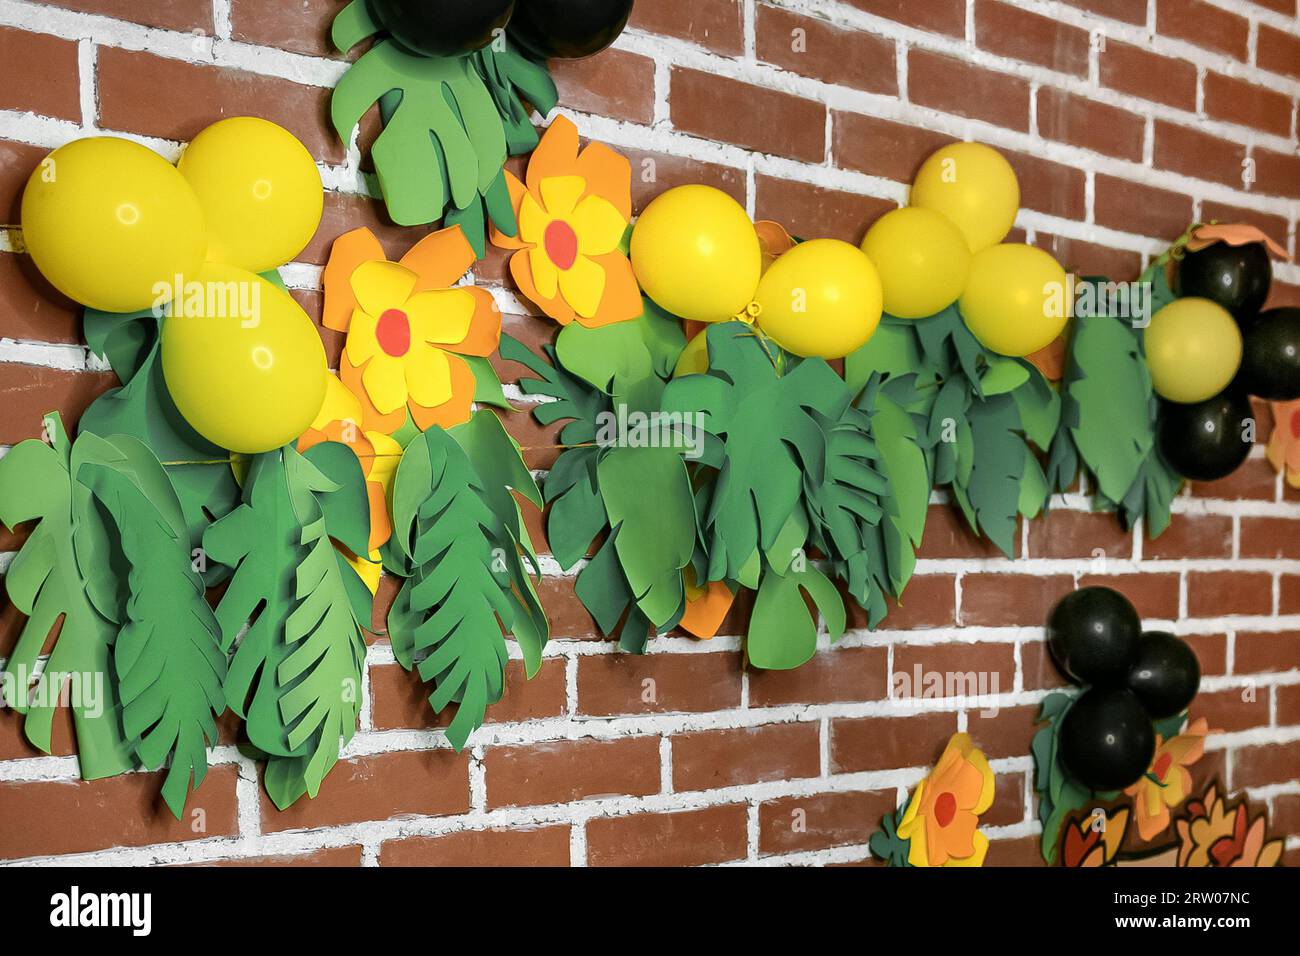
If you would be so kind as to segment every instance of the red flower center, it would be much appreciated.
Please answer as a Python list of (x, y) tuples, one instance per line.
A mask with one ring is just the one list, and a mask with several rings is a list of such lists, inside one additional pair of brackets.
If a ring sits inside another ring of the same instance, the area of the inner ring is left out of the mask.
[(557, 219), (549, 223), (544, 234), (544, 244), (547, 255), (558, 268), (565, 270), (571, 268), (577, 258), (578, 238), (572, 227), (565, 221)]
[(1153, 766), (1152, 771), (1157, 780), (1163, 782), (1170, 767), (1173, 759), (1171, 755), (1167, 753), (1163, 753), (1158, 757)]
[(390, 356), (397, 357), (405, 355), (409, 350), (411, 337), (409, 321), (406, 313), (399, 309), (387, 309), (380, 315), (376, 328), (376, 338), (383, 351)]
[(946, 827), (954, 818), (957, 808), (955, 796), (950, 792), (945, 791), (936, 798), (933, 811), (936, 822), (942, 827)]
[(1300, 409), (1292, 413), (1290, 424), (1291, 432), (1293, 438), (1300, 438)]

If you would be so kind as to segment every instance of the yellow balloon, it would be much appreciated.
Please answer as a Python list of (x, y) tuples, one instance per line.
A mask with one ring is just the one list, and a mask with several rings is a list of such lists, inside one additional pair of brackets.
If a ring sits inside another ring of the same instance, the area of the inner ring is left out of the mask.
[(630, 240), (630, 260), (641, 288), (658, 306), (682, 318), (704, 322), (726, 321), (741, 312), (752, 301), (761, 273), (761, 249), (754, 226), (742, 207), (726, 193), (705, 185), (689, 185), (672, 188), (654, 199), (639, 216)]
[(224, 264), (210, 263), (174, 297), (162, 327), (162, 358), (165, 381), (180, 414), (201, 435), (221, 448), (248, 455), (276, 449), (294, 440), (311, 425), (326, 395), (327, 364), (323, 344), (312, 322), (289, 294), (251, 272)]
[(934, 211), (918, 207), (906, 207), (886, 213), (868, 230), (861, 247), (876, 268), (882, 284), (884, 311), (894, 316), (911, 319), (926, 317), (941, 311), (957, 299), (965, 285), (969, 271), (971, 254), (963, 235), (951, 221)]
[(1240, 367), (1243, 345), (1240, 329), (1228, 311), (1211, 300), (1195, 297), (1176, 299), (1155, 313), (1144, 333), (1145, 351), (1154, 389), (1162, 398), (1179, 403), (1194, 403), (1210, 399), (1229, 385)]
[(976, 253), (1003, 240), (1011, 229), (1020, 201), (1019, 185), (1012, 167), (1000, 153), (985, 144), (964, 142), (943, 147), (928, 157), (919, 170), (911, 188), (910, 205), (935, 211), (950, 219), (963, 233), (972, 252)]
[(94, 137), (75, 141), (53, 151), (35, 168), (24, 190), (21, 212), (24, 242), (38, 269), (60, 292), (83, 304), (102, 311), (131, 312), (158, 306), (161, 291), (173, 287), (175, 275), (191, 276), (201, 266), (207, 243), (203, 212), (191, 188), (171, 164), (143, 145), (115, 137)]
[(310, 241), (320, 223), (323, 206), (323, 185), (312, 155), (291, 133), (274, 123), (255, 117), (235, 117), (215, 123), (198, 134), (186, 149), (178, 163), (181, 174), (190, 182), (202, 205), (208, 223), (210, 244), (207, 258), (261, 274), (293, 260)]
[(761, 308), (757, 320), (759, 327), (786, 350), (805, 357), (840, 358), (864, 345), (878, 326), (882, 312), (882, 291), (879, 277), (870, 259), (854, 245), (837, 239), (816, 239), (796, 245), (777, 259), (763, 275), (755, 298)]
[(959, 308), (968, 327), (984, 346), (992, 351), (1009, 356), (1025, 356), (1045, 347), (1061, 333), (1068, 318), (1070, 306), (1066, 273), (1053, 257), (1037, 248), (1021, 244), (998, 244), (972, 256), (968, 281), (959, 301)]
[(706, 331), (700, 331), (686, 346), (680, 355), (673, 371), (674, 378), (692, 374), (699, 374), (708, 371), (708, 360), (707, 337)]

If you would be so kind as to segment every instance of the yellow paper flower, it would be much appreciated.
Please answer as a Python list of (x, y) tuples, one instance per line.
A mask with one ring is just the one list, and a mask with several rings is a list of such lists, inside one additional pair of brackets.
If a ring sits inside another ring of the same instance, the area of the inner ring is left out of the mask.
[(1133, 799), (1138, 834), (1143, 841), (1150, 841), (1170, 826), (1170, 809), (1182, 804), (1190, 792), (1192, 779), (1188, 768), (1203, 756), (1205, 737), (1209, 731), (1206, 718), (1200, 718), (1190, 724), (1184, 732), (1167, 740), (1162, 740), (1157, 747), (1149, 772), (1124, 792)]
[(1188, 802), (1189, 818), (1176, 820), (1176, 828), (1179, 838), (1178, 867), (1270, 867), (1278, 865), (1283, 847), (1283, 840), (1267, 840), (1264, 814), (1260, 814), (1251, 823), (1245, 801), (1240, 801), (1230, 810), (1213, 785), (1204, 796)]
[(980, 815), (991, 807), (994, 791), (994, 776), (983, 753), (975, 747), (968, 734), (956, 734), (951, 738), (935, 769), (916, 787), (897, 830), (899, 838), (910, 840), (908, 862), (914, 866), (982, 866), (988, 847), (988, 840), (977, 828)]
[(507, 236), (494, 228), (490, 237), (495, 245), (515, 251), (510, 260), (511, 273), (522, 294), (563, 325), (575, 320), (591, 328), (638, 317), (642, 311), (640, 293), (629, 261), (619, 247), (631, 217), (630, 165), (626, 159), (601, 144), (591, 143), (579, 153), (577, 128), (564, 117), (556, 118), (531, 157), (524, 184), (507, 172), (506, 179), (518, 225), (517, 236)]
[(1291, 487), (1300, 488), (1300, 399), (1287, 402), (1269, 402), (1274, 424), (1266, 450), (1267, 458), (1276, 470), (1284, 475), (1285, 480)]

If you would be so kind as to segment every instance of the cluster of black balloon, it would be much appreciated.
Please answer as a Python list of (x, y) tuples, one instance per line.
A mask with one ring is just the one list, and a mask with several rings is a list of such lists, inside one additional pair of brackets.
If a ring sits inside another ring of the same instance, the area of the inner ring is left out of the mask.
[(1300, 399), (1300, 308), (1278, 308), (1260, 311), (1269, 294), (1272, 272), (1268, 251), (1262, 241), (1235, 245), (1220, 241), (1183, 256), (1174, 278), (1177, 294), (1209, 299), (1224, 307), (1234, 318), (1242, 331), (1243, 347), (1241, 366), (1233, 382), (1221, 393), (1200, 403), (1182, 404), (1162, 401), (1158, 424), (1158, 445), (1165, 459), (1179, 474), (1194, 480), (1211, 481), (1232, 473), (1249, 455), (1250, 444), (1242, 440), (1242, 423), (1253, 416), (1248, 395), (1275, 401)]
[(1086, 688), (1062, 718), (1057, 751), (1069, 775), (1092, 791), (1122, 790), (1139, 780), (1150, 767), (1155, 751), (1154, 721), (1182, 714), (1197, 692), (1200, 676), (1198, 660), (1185, 642), (1168, 632), (1142, 632), (1140, 618), (1131, 603), (1121, 593), (1105, 587), (1087, 587), (1071, 593), (1054, 608), (1048, 623), (1048, 646), (1058, 666), (1069, 680)]
[(627, 24), (634, 0), (368, 0), (373, 17), (404, 47), (427, 56), (453, 56), (472, 52), (488, 46), (503, 30), (524, 50), (539, 58), (581, 58), (595, 54), (613, 43)]

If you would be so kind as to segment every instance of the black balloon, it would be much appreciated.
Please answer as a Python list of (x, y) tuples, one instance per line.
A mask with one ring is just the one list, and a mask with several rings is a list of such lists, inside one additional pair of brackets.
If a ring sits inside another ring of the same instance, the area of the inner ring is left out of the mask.
[(1057, 604), (1048, 621), (1047, 636), (1050, 651), (1063, 673), (1075, 683), (1116, 687), (1122, 686), (1136, 657), (1141, 630), (1140, 618), (1130, 602), (1119, 592), (1103, 587), (1085, 587), (1068, 595)]
[(1212, 481), (1222, 478), (1233, 472), (1249, 454), (1253, 432), (1247, 433), (1248, 424), (1254, 417), (1247, 395), (1236, 388), (1231, 388), (1204, 402), (1188, 404), (1161, 402), (1157, 424), (1157, 441), (1160, 452), (1175, 472), (1194, 481)]
[(516, 0), (369, 0), (371, 12), (375, 17), (399, 43), (413, 51), (429, 56), (452, 56), (471, 52), (486, 47), (509, 22)]
[(1264, 243), (1258, 242), (1234, 246), (1220, 240), (1198, 251), (1185, 253), (1176, 272), (1175, 287), (1178, 295), (1204, 297), (1222, 305), (1241, 323), (1246, 324), (1255, 316), (1267, 298), (1271, 281), (1271, 263)]
[(1256, 320), (1246, 328), (1243, 337), (1243, 354), (1241, 367), (1237, 381), (1244, 392), (1274, 401), (1288, 401), (1300, 398), (1300, 308), (1289, 307), (1272, 309), (1259, 314)]
[(1155, 734), (1151, 718), (1131, 691), (1123, 688), (1092, 688), (1080, 695), (1061, 720), (1058, 745), (1058, 752), (1067, 771), (1078, 782), (1094, 791), (1111, 791), (1124, 789), (1142, 778), (1149, 768), (1155, 752)]
[(526, 50), (537, 57), (573, 59), (590, 56), (604, 49), (614, 42), (625, 27), (633, 7), (633, 0), (517, 0), (516, 12), (508, 28), (509, 36)]
[(1190, 703), (1199, 688), (1200, 671), (1198, 659), (1185, 641), (1168, 632), (1146, 632), (1140, 640), (1137, 659), (1129, 673), (1128, 686), (1151, 719), (1163, 719), (1182, 713)]

